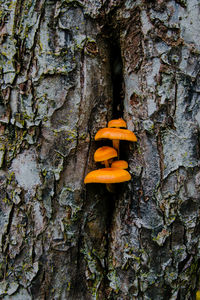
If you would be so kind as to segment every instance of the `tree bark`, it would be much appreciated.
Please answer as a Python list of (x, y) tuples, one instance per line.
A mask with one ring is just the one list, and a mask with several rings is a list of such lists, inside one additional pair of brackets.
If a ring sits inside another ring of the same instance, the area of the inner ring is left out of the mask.
[[(199, 218), (200, 210), (199, 131), (200, 123), (199, 78), (200, 25), (198, 0), (145, 1), (117, 0), (0, 0), (1, 86), (0, 97), (0, 299), (40, 300), (45, 299), (151, 299), (155, 300), (194, 299), (199, 285), (200, 229)], [(109, 119), (122, 117), (126, 120), (128, 128), (138, 136), (138, 143), (121, 142), (119, 156), (129, 162), (129, 171), (132, 177), (131, 182), (115, 185), (115, 193), (109, 193), (103, 184), (89, 184), (85, 186), (83, 180), (87, 173), (100, 167), (93, 160), (94, 151), (101, 145), (110, 145), (109, 141), (95, 142), (94, 137), (99, 128), (106, 127)]]

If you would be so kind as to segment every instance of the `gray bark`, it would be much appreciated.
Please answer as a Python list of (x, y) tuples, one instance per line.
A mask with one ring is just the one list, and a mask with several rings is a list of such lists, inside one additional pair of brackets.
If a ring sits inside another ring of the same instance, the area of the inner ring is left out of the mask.
[[(194, 299), (199, 285), (200, 230), (199, 217), (200, 210), (199, 131), (200, 123), (199, 78), (200, 27), (199, 14), (200, 4), (198, 0), (145, 1), (81, 0), (0, 0), (1, 85), (0, 105), (0, 299), (38, 299), (150, 299), (155, 300)], [(127, 142), (121, 143), (121, 157), (127, 160), (132, 178), (130, 182), (117, 185), (115, 194), (108, 193), (104, 185), (96, 184), (84, 185), (83, 180), (87, 173), (98, 168), (92, 159), (96, 148), (109, 142), (94, 142), (95, 133), (114, 117), (124, 117), (129, 129), (137, 135), (138, 141), (135, 145)]]

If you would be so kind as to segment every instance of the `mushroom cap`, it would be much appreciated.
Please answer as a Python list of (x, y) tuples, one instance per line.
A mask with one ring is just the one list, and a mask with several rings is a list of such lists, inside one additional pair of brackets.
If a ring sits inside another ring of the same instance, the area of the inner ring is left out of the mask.
[(126, 128), (127, 126), (125, 121), (121, 118), (117, 119), (115, 119), (108, 122), (108, 127), (111, 128), (109, 127), (114, 127), (118, 128), (121, 127)]
[(131, 176), (128, 171), (122, 169), (112, 168), (105, 168), (101, 169), (95, 170), (87, 174), (84, 180), (84, 182), (85, 184), (90, 183), (118, 183), (128, 181), (131, 179)]
[(135, 135), (132, 131), (126, 129), (114, 128), (103, 128), (98, 131), (95, 136), (95, 140), (105, 139), (118, 140), (124, 140), (136, 142), (137, 140), (136, 136)]
[(113, 148), (108, 146), (104, 146), (102, 147), (97, 149), (95, 153), (94, 154), (94, 161), (98, 162), (99, 161), (104, 161), (110, 159), (114, 157), (117, 157), (117, 151)]
[(111, 168), (112, 168), (127, 169), (128, 167), (128, 163), (126, 161), (122, 160), (117, 160), (119, 161), (115, 161), (111, 164)]

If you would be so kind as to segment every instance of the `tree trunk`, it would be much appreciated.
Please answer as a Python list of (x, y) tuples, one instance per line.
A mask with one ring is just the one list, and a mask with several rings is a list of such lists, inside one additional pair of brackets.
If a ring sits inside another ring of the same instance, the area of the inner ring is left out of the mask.
[[(140, 299), (165, 300), (184, 299), (195, 299), (195, 294), (199, 286), (200, 249), (199, 198), (200, 181), (199, 160), (199, 129), (200, 123), (199, 78), (200, 25), (198, 0), (145, 1), (117, 0), (0, 0), (1, 83), (0, 108), (0, 293), (1, 299), (37, 300), (48, 299)], [(100, 167), (93, 160), (94, 151), (101, 145), (110, 145), (109, 141), (95, 142), (94, 137), (99, 128), (106, 127), (109, 119), (122, 117), (126, 120), (128, 128), (138, 136), (138, 143), (121, 142), (119, 156), (129, 162), (129, 171), (132, 177), (131, 182), (115, 185), (115, 193), (109, 193), (103, 184), (89, 184), (85, 186), (83, 180), (87, 173)]]

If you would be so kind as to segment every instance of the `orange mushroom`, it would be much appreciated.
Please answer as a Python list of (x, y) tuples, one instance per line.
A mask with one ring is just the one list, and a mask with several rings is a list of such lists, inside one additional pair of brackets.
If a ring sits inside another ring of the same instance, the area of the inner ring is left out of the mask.
[(128, 168), (128, 163), (126, 161), (122, 160), (117, 160), (119, 161), (115, 161), (111, 164), (111, 168), (126, 169)]
[(122, 169), (112, 168), (105, 168), (101, 169), (95, 170), (87, 174), (84, 180), (85, 185), (86, 184), (91, 183), (105, 183), (108, 191), (111, 192), (113, 192), (113, 190), (110, 184), (123, 182), (128, 181), (131, 179), (131, 176), (128, 171)]
[(96, 152), (94, 154), (94, 161), (97, 162), (104, 162), (105, 166), (105, 167), (109, 168), (109, 164), (108, 160), (112, 158), (117, 157), (117, 151), (113, 148), (108, 146), (104, 146), (96, 150)]
[(109, 139), (112, 140), (113, 144), (113, 146), (118, 152), (118, 157), (119, 155), (119, 140), (124, 140), (136, 142), (137, 140), (136, 136), (135, 135), (132, 131), (126, 129), (116, 128), (103, 128), (98, 131), (95, 136), (95, 140), (105, 139)]
[(108, 126), (109, 128), (112, 127), (119, 128), (121, 127), (126, 128), (127, 126), (125, 121), (121, 118), (117, 119), (115, 119), (108, 122)]
[(131, 176), (128, 171), (122, 169), (112, 168), (105, 168), (101, 169), (95, 170), (87, 174), (84, 180), (84, 182), (85, 184), (90, 183), (118, 183), (128, 181), (131, 179)]

